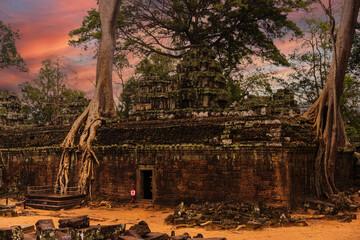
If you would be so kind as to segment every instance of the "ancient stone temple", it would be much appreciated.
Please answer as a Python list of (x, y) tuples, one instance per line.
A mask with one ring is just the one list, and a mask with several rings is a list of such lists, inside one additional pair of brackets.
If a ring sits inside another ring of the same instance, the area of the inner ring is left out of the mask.
[(20, 125), (24, 123), (24, 119), (25, 117), (22, 111), (21, 107), (21, 103), (18, 97), (14, 94), (7, 90), (0, 90), (0, 125), (13, 126)]
[[(123, 202), (131, 202), (130, 190), (135, 189), (137, 201), (151, 201), (157, 204), (176, 205), (183, 201), (187, 204), (200, 202), (235, 201), (260, 202), (287, 205), (293, 205), (315, 195), (314, 164), (317, 151), (317, 145), (311, 124), (295, 115), (299, 112), (293, 94), (284, 90), (279, 91), (270, 97), (251, 97), (226, 109), (224, 107), (226, 101), (224, 77), (212, 51), (193, 49), (187, 53), (177, 68), (177, 74), (168, 79), (159, 79), (155, 74), (140, 81), (140, 90), (135, 99), (133, 115), (129, 119), (105, 123), (99, 128), (97, 137), (93, 147), (100, 164), (95, 164), (94, 174), (90, 180), (92, 196), (99, 199), (105, 199)], [(69, 130), (70, 126), (49, 126), (17, 130), (9, 129), (0, 132), (0, 160), (3, 164), (3, 189), (14, 186), (18, 189), (26, 189), (26, 185), (54, 185), (62, 152), (60, 145)], [(353, 149), (339, 149), (335, 180), (339, 190), (350, 184), (354, 178), (354, 169), (355, 161)], [(74, 148), (69, 166), (70, 185), (75, 185), (79, 177), (81, 153)]]
[(192, 117), (200, 114), (208, 116), (219, 113), (225, 106), (227, 102), (227, 95), (225, 89), (226, 85), (220, 64), (215, 58), (216, 56), (214, 51), (207, 48), (194, 48), (185, 53), (183, 58), (177, 67), (177, 74), (166, 79), (160, 79), (155, 75), (140, 79), (139, 84), (138, 92), (134, 99), (132, 116), (136, 116), (140, 119), (161, 119), (165, 118), (169, 119), (174, 118)]

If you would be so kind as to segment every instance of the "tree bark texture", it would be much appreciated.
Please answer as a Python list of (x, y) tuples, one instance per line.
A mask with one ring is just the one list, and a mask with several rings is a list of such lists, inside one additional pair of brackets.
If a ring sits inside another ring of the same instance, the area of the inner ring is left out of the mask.
[(96, 74), (96, 83), (94, 96), (85, 110), (74, 122), (68, 134), (61, 145), (64, 149), (61, 157), (55, 191), (62, 193), (66, 193), (68, 188), (69, 180), (69, 167), (71, 155), (76, 153), (73, 151), (75, 144), (75, 136), (80, 129), (84, 127), (80, 136), (79, 147), (82, 154), (81, 160), (82, 162), (78, 187), (82, 193), (86, 193), (86, 188), (89, 181), (89, 177), (93, 174), (94, 165), (94, 161), (98, 164), (100, 164), (92, 148), (92, 143), (96, 137), (96, 130), (106, 118), (111, 118), (115, 116), (115, 111), (112, 87), (112, 72), (114, 53), (116, 40), (115, 35), (117, 17), (121, 0), (99, 0), (99, 9), (102, 31), (102, 35), (98, 51)]
[(308, 111), (304, 113), (304, 117), (313, 122), (319, 142), (319, 146), (315, 161), (315, 186), (318, 197), (325, 196), (330, 198), (335, 194), (339, 192), (335, 185), (335, 170), (336, 156), (338, 147), (346, 146), (348, 142), (346, 135), (344, 123), (341, 116), (339, 103), (343, 88), (343, 82), (353, 40), (358, 13), (360, 4), (360, 0), (344, 0), (338, 35), (335, 43), (333, 43), (333, 56), (327, 81), (320, 96), (316, 102), (312, 105)]

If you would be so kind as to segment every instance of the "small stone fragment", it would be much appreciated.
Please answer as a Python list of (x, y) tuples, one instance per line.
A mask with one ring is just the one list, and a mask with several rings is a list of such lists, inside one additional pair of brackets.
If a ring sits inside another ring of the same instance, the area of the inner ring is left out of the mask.
[(145, 238), (144, 236), (144, 239), (149, 240), (168, 240), (169, 238), (169, 237), (166, 233), (152, 232), (148, 234), (147, 234)]
[(256, 221), (248, 221), (245, 226), (248, 230), (249, 229), (255, 230), (263, 226), (262, 225), (260, 222)]
[(186, 240), (192, 238), (188, 235), (179, 235), (177, 236), (171, 236), (170, 239), (173, 240)]
[(192, 238), (203, 238), (203, 235), (200, 233), (197, 234), (197, 235)]
[(203, 227), (209, 225), (213, 223), (213, 221), (208, 221), (199, 225)]
[(174, 222), (174, 215), (172, 214), (168, 215), (164, 220), (164, 221), (166, 224), (170, 224)]

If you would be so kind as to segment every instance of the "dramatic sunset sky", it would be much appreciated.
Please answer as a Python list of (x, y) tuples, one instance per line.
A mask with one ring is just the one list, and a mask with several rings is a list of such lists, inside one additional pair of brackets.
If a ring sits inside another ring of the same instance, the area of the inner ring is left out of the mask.
[(70, 66), (78, 73), (78, 81), (69, 81), (69, 86), (87, 91), (91, 90), (93, 86), (90, 80), (94, 79), (96, 61), (92, 58), (92, 53), (88, 53), (68, 45), (68, 35), (69, 31), (80, 26), (83, 18), (89, 9), (97, 7), (95, 0), (63, 0), (59, 1), (51, 0), (0, 0), (0, 19), (11, 26), (13, 30), (18, 29), (21, 34), (21, 40), (17, 40), (17, 47), (19, 52), (25, 60), (30, 71), (27, 73), (21, 73), (13, 69), (0, 71), (0, 88), (5, 88), (17, 91), (17, 85), (22, 82), (33, 79), (38, 72), (42, 61), (48, 58), (54, 59), (59, 57), (63, 57), (68, 61)]
[[(36, 76), (41, 66), (41, 62), (47, 58), (55, 59), (63, 56), (77, 73), (77, 80), (69, 80), (68, 84), (70, 87), (83, 90), (89, 93), (94, 87), (91, 81), (95, 80), (95, 66), (96, 62), (93, 58), (93, 53), (84, 51), (78, 48), (75, 48), (68, 45), (68, 35), (69, 31), (80, 26), (83, 18), (89, 9), (97, 7), (96, 0), (0, 0), (0, 19), (7, 24), (11, 24), (12, 30), (19, 30), (21, 34), (21, 39), (17, 41), (17, 47), (19, 52), (25, 60), (30, 71), (27, 73), (22, 73), (13, 69), (3, 70), (0, 73), (0, 89), (9, 89), (18, 92), (18, 84), (22, 82), (31, 80)], [(288, 54), (294, 47), (297, 42), (290, 42), (286, 41), (282, 42), (276, 41), (279, 47), (283, 53)], [(301, 17), (299, 14), (293, 14), (292, 18), (298, 22)]]

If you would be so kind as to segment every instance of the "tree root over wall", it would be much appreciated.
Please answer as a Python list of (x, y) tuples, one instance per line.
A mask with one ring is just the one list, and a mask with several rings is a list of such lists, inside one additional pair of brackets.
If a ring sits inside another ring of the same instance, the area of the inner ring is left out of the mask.
[(55, 191), (60, 187), (60, 193), (67, 193), (69, 181), (69, 172), (70, 160), (74, 147), (75, 138), (77, 133), (84, 125), (84, 128), (80, 136), (79, 148), (82, 153), (81, 160), (81, 166), (78, 184), (81, 193), (86, 193), (88, 184), (89, 176), (93, 176), (94, 166), (94, 162), (100, 163), (92, 148), (92, 144), (96, 137), (96, 130), (101, 124), (103, 120), (114, 117), (115, 113), (112, 85), (112, 71), (116, 38), (115, 32), (118, 13), (121, 0), (99, 0), (99, 10), (102, 34), (97, 55), (96, 84), (94, 96), (85, 110), (75, 121), (65, 139), (61, 145), (64, 148), (60, 161), (58, 173), (56, 182)]

